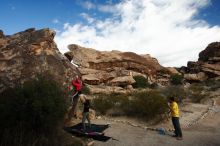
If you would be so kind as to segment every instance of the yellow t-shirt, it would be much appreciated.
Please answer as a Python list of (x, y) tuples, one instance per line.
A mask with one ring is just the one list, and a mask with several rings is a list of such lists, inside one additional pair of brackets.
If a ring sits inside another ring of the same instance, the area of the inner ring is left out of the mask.
[(178, 104), (176, 102), (172, 102), (170, 106), (171, 110), (171, 116), (174, 117), (179, 117), (179, 111)]

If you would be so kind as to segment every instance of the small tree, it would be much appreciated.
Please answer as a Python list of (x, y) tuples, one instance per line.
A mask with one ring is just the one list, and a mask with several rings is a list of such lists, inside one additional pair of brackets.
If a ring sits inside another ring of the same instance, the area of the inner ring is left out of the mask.
[(142, 76), (135, 76), (133, 77), (136, 82), (133, 84), (134, 89), (135, 88), (145, 88), (149, 86), (148, 79)]
[(182, 84), (183, 76), (183, 75), (178, 74), (174, 74), (172, 75), (171, 76), (171, 83), (174, 85), (178, 85)]

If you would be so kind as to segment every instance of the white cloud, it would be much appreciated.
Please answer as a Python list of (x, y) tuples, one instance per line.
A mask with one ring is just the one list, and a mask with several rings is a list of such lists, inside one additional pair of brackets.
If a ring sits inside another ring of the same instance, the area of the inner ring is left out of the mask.
[(54, 19), (52, 22), (52, 23), (57, 24), (59, 23), (59, 20), (58, 19)]
[(97, 20), (93, 19), (93, 25), (75, 24), (65, 24), (62, 32), (56, 36), (55, 40), (62, 53), (63, 52), (68, 51), (67, 46), (69, 44), (78, 44), (87, 47), (94, 48), (98, 50), (115, 50), (135, 52), (139, 54), (151, 54), (151, 56), (156, 57), (163, 66), (179, 66), (186, 65), (187, 61), (194, 61), (198, 59), (198, 53), (206, 47), (210, 43), (214, 41), (220, 41), (220, 26), (211, 26), (203, 20), (196, 19), (195, 16), (199, 14), (199, 9), (207, 6), (210, 4), (210, 0), (139, 0), (124, 0), (116, 5), (111, 5), (111, 9), (114, 9), (113, 16), (104, 20)]
[(107, 1), (106, 0), (106, 4), (97, 4), (93, 3), (90, 1), (88, 1), (80, 2), (80, 4), (82, 7), (87, 9), (88, 10), (94, 9), (99, 11), (101, 12), (110, 13), (114, 13), (115, 9), (115, 6), (113, 5), (111, 0)]
[(111, 4), (109, 5), (113, 4), (112, 0), (107, 0), (106, 3), (107, 4)]
[(102, 12), (114, 13), (116, 9), (114, 8), (116, 7), (110, 4), (105, 4), (107, 5), (98, 5), (97, 9)]
[(90, 16), (86, 13), (81, 13), (80, 16), (84, 18), (86, 20), (88, 20), (86, 21), (90, 24), (94, 22), (96, 20)]
[(80, 5), (89, 10), (91, 9), (95, 9), (96, 7), (96, 5), (90, 1), (86, 1), (79, 3), (82, 4)]

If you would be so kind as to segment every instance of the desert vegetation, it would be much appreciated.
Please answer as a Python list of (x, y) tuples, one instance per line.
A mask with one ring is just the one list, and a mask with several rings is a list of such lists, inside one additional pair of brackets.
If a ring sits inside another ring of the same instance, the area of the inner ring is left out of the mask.
[(174, 85), (178, 85), (182, 84), (183, 79), (183, 75), (179, 74), (174, 74), (172, 75), (171, 76), (171, 83)]
[(56, 82), (51, 79), (39, 76), (35, 79), (26, 82), (21, 86), (17, 86), (14, 88), (9, 88), (1, 93), (0, 104), (0, 145), (3, 146), (30, 146), (34, 145), (49, 146), (62, 146), (63, 144), (62, 124), (64, 116), (67, 110), (65, 99), (66, 99), (65, 95)]
[(182, 103), (183, 99), (185, 99), (187, 96), (187, 92), (185, 88), (184, 90), (184, 87), (180, 85), (172, 85), (162, 88), (159, 89), (159, 92), (165, 96), (169, 98), (170, 97), (175, 97), (176, 99), (179, 103)]
[(219, 89), (219, 81), (208, 81), (201, 83), (194, 83), (188, 86), (187, 88), (180, 84), (182, 81), (182, 76), (178, 74), (178, 77), (173, 77), (176, 85), (172, 85), (164, 87), (152, 88), (146, 84), (147, 80), (139, 76), (135, 78), (136, 82), (136, 89), (132, 92), (124, 94), (115, 93), (107, 94), (98, 94), (94, 95), (94, 99), (92, 101), (93, 108), (96, 110), (97, 114), (101, 115), (114, 116), (125, 116), (142, 119), (142, 120), (147, 121), (154, 119), (163, 119), (168, 110), (167, 103), (169, 97), (175, 97), (175, 98), (179, 104), (183, 104), (184, 100), (192, 102), (197, 103), (203, 102), (203, 100), (211, 98), (208, 91), (213, 91)]
[(135, 76), (133, 77), (135, 81), (135, 82), (132, 86), (135, 88), (145, 88), (150, 86), (149, 82), (148, 84), (148, 79), (142, 76)]
[(144, 121), (148, 121), (158, 117), (163, 117), (164, 113), (168, 112), (167, 111), (167, 98), (155, 90), (150, 90), (152, 91), (144, 91), (136, 92), (125, 94), (118, 94), (114, 93), (105, 95), (106, 94), (100, 94), (96, 95), (92, 102), (93, 107), (98, 113), (99, 114), (103, 115), (116, 116), (124, 116), (133, 117), (144, 120)]

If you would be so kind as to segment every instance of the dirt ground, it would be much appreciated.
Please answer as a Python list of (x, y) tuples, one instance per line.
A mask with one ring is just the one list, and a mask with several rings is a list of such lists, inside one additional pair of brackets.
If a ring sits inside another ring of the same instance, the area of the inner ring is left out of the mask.
[[(196, 104), (189, 104), (183, 107), (183, 115), (180, 120), (182, 128), (183, 134), (183, 140), (177, 140), (171, 136), (173, 132), (166, 132), (166, 135), (162, 135), (155, 131), (147, 130), (143, 128), (133, 126), (129, 124), (115, 121), (111, 120), (96, 120), (92, 122), (99, 124), (103, 124), (110, 123), (111, 127), (105, 130), (105, 135), (113, 138), (105, 142), (95, 141), (94, 146), (161, 146), (192, 146), (190, 145), (197, 146), (220, 146), (220, 98), (216, 98), (216, 105), (211, 107), (210, 105)], [(167, 128), (171, 126), (171, 120), (166, 123), (161, 124), (155, 126), (159, 128), (163, 127)], [(209, 111), (206, 117), (203, 119), (198, 120), (200, 116), (208, 110)], [(190, 123), (192, 123), (197, 120), (199, 121), (188, 127), (186, 126)]]

